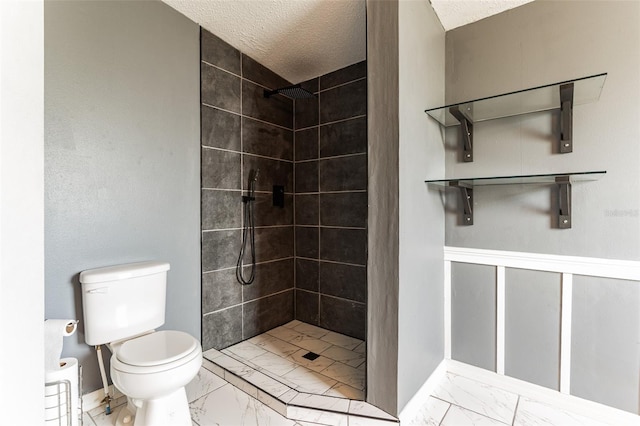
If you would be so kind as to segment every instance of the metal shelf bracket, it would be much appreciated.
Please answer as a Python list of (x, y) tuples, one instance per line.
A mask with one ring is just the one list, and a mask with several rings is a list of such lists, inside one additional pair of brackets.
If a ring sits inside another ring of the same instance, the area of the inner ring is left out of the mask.
[(449, 186), (455, 187), (459, 189), (461, 195), (462, 217), (462, 224), (466, 226), (473, 225), (473, 187), (470, 185), (462, 183), (458, 181), (452, 181)]
[(449, 108), (449, 112), (460, 122), (461, 128), (461, 134), (463, 145), (463, 162), (473, 162), (473, 121), (461, 111), (459, 106), (454, 106)]
[(570, 177), (568, 176), (556, 176), (556, 182), (558, 186), (558, 227), (561, 229), (571, 229), (571, 203), (572, 197)]
[(560, 153), (568, 153), (572, 152), (572, 139), (573, 115), (574, 83), (560, 85), (560, 97), (561, 103), (560, 108), (561, 112), (560, 119), (560, 128), (561, 132), (560, 137)]

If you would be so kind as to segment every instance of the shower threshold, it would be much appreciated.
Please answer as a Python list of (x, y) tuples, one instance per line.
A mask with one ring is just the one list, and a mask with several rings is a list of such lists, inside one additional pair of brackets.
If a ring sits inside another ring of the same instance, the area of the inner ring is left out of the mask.
[(212, 349), (204, 353), (205, 367), (232, 384), (290, 419), (308, 420), (310, 415), (314, 418), (330, 416), (353, 416), (397, 422), (395, 418), (363, 401), (365, 396), (366, 357), (366, 342), (296, 320), (219, 351)]

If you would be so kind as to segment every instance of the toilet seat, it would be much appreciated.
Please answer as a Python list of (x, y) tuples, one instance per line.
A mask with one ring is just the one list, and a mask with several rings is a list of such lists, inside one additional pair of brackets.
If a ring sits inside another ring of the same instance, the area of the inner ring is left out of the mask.
[(172, 369), (180, 366), (201, 355), (201, 348), (198, 341), (192, 336), (183, 332), (172, 330), (164, 330), (140, 336), (126, 341), (117, 346), (111, 360), (112, 367), (122, 372), (137, 374), (149, 374)]

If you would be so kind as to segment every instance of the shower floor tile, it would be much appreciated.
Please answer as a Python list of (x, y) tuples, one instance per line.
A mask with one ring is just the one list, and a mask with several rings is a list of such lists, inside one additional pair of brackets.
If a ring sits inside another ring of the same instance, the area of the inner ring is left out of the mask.
[[(296, 320), (276, 328), (220, 351), (207, 351), (204, 357), (223, 367), (231, 361), (218, 358), (221, 353), (272, 378), (296, 391), (350, 399), (364, 399), (365, 345), (363, 341)], [(313, 360), (302, 357), (309, 352), (320, 355)]]

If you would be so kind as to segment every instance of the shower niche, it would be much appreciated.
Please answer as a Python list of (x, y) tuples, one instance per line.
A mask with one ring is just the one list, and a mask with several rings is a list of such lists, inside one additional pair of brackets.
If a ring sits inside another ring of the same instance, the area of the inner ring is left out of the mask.
[(367, 274), (366, 270), (367, 222), (367, 185), (366, 60), (301, 82), (288, 81), (202, 28), (201, 33), (201, 197), (202, 284), (202, 346), (210, 369), (250, 393), (277, 401), (282, 410), (304, 407), (309, 394), (336, 400), (336, 410), (347, 412), (349, 399), (363, 400), (365, 395)]

